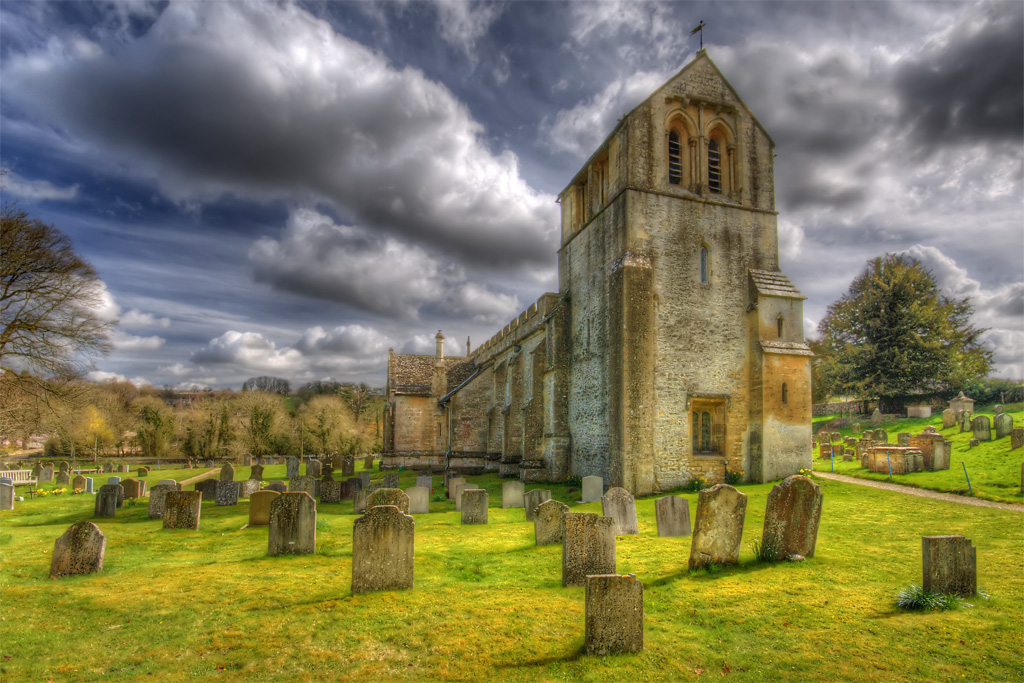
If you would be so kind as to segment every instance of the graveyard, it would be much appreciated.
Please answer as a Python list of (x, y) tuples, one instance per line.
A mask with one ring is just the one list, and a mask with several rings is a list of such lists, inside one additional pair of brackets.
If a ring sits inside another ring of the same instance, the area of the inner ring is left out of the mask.
[[(49, 494), (20, 501), (0, 518), (2, 678), (10, 681), (475, 680), (843, 680), (1019, 680), (1024, 677), (1021, 602), (1024, 598), (1024, 541), (1021, 511), (965, 506), (815, 478), (823, 497), (815, 552), (802, 561), (758, 562), (751, 544), (762, 539), (767, 500), (776, 483), (738, 486), (746, 504), (737, 563), (688, 569), (693, 535), (659, 536), (655, 501), (667, 494), (685, 501), (695, 522), (698, 493), (679, 491), (635, 500), (636, 535), (630, 518), (614, 530), (614, 574), (633, 575), (642, 586), (642, 651), (589, 655), (585, 646), (585, 587), (563, 584), (562, 549), (557, 543), (538, 546), (523, 507), (502, 508), (503, 480), (494, 475), (466, 476), (485, 509), (460, 510), (445, 496), (441, 475), (433, 476), (426, 511), (400, 518), (414, 520), (414, 576), (412, 589), (353, 585), (353, 528), (375, 524), (374, 515), (355, 514), (353, 500), (316, 504), (315, 549), (311, 554), (269, 554), (267, 526), (249, 524), (252, 498), (225, 505), (203, 499), (198, 528), (170, 529), (149, 516), (147, 499), (125, 500), (110, 518), (94, 518), (97, 495), (53, 492), (52, 482), (39, 487)], [(904, 612), (894, 602), (899, 589), (922, 582), (922, 536), (965, 535), (976, 549), (978, 594), (954, 611)], [(50, 578), (55, 540), (80, 520), (94, 522), (107, 538), (101, 572)], [(602, 501), (581, 503), (580, 484), (532, 485), (583, 518), (602, 519)], [(150, 494), (161, 479), (190, 479), (205, 470), (152, 470), (143, 477), (132, 471), (119, 476), (147, 482)], [(416, 485), (416, 472), (365, 472), (361, 460), (355, 469), (376, 484), (396, 474), (402, 490)], [(286, 481), (286, 465), (265, 465), (264, 482)], [(234, 466), (235, 481), (248, 479), (251, 467)]]

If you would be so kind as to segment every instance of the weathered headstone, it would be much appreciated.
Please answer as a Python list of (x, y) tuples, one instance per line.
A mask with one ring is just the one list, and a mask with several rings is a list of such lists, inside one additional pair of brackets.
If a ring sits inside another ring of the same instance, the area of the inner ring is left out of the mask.
[(814, 555), (822, 507), (823, 495), (819, 486), (806, 476), (792, 475), (774, 487), (768, 495), (762, 539), (762, 548), (771, 553), (776, 561), (794, 555), (799, 555), (808, 558)]
[(581, 503), (600, 501), (603, 495), (603, 481), (601, 477), (595, 476), (587, 476), (582, 478), (582, 494)]
[(390, 472), (384, 474), (382, 483), (385, 488), (393, 488), (397, 489), (399, 485), (399, 476), (397, 472)]
[(991, 440), (991, 429), (989, 417), (982, 415), (973, 418), (972, 423), (973, 438), (978, 440), (980, 442)]
[(314, 460), (309, 460), (306, 464), (306, 475), (314, 477), (322, 477), (322, 466), (319, 460), (312, 459)]
[(527, 492), (524, 497), (525, 517), (526, 521), (533, 521), (536, 519), (537, 509), (542, 503), (551, 499), (551, 494), (550, 490), (534, 489)]
[(390, 505), (395, 506), (404, 514), (410, 514), (410, 497), (403, 491), (396, 488), (381, 488), (371, 492), (367, 500), (366, 506), (368, 510), (374, 507)]
[(230, 463), (225, 463), (221, 468), (219, 475), (219, 480), (229, 482), (234, 480), (234, 466)]
[(240, 488), (241, 482), (219, 480), (215, 482), (215, 506), (230, 506), (238, 504)]
[(58, 486), (68, 486), (70, 483), (70, 476), (67, 471), (59, 471), (55, 476), (54, 484)]
[(720, 565), (737, 563), (741, 546), (747, 496), (730, 485), (718, 484), (699, 493), (689, 564), (689, 570), (704, 568), (710, 564)]
[(634, 574), (624, 575), (608, 574), (604, 575), (587, 575), (585, 581), (585, 646), (588, 655), (604, 655), (622, 653), (634, 653), (643, 651), (643, 616), (643, 586)]
[(205, 479), (198, 482), (194, 485), (194, 489), (201, 493), (202, 500), (215, 501), (218, 480), (214, 479)]
[(341, 486), (340, 491), (341, 500), (343, 501), (352, 500), (354, 496), (355, 491), (359, 489), (359, 480), (355, 478), (351, 478), (340, 482)]
[(882, 415), (879, 409), (877, 407), (872, 413), (871, 417), (871, 421), (872, 425), (877, 426), (881, 424), (882, 420)]
[(283, 493), (288, 490), (288, 486), (283, 481), (277, 480), (271, 480), (264, 489), (274, 491), (278, 493)]
[(137, 473), (138, 476), (143, 477), (149, 476), (150, 470), (149, 468), (145, 467), (140, 467)]
[(956, 425), (956, 417), (955, 413), (952, 409), (948, 408), (942, 411), (942, 428), (945, 429), (953, 427)]
[(478, 488), (475, 483), (467, 482), (462, 482), (454, 484), (454, 493), (456, 508), (455, 506), (456, 511), (461, 511), (462, 507), (462, 495), (465, 490)]
[(960, 433), (970, 432), (973, 428), (972, 421), (972, 413), (968, 411), (963, 411), (960, 416), (959, 425)]
[(884, 429), (881, 428), (874, 430), (874, 440), (878, 442), (884, 443), (888, 443), (888, 439), (889, 437), (887, 431)]
[(0, 510), (14, 510), (14, 488), (13, 484), (5, 483), (0, 483)]
[(264, 475), (264, 466), (260, 464), (252, 465), (250, 476), (251, 479), (262, 480)]
[(862, 428), (861, 423), (857, 422), (855, 422), (852, 427), (852, 433), (855, 435), (860, 435), (862, 432)]
[(39, 483), (43, 483), (52, 482), (54, 478), (54, 468), (51, 466), (43, 466), (40, 470), (39, 474), (37, 478)]
[(971, 544), (971, 540), (958, 535), (922, 537), (923, 575), (923, 587), (925, 591), (936, 593), (969, 597), (975, 595), (977, 586), (976, 579), (977, 568), (976, 559), (976, 549)]
[(165, 497), (163, 517), (163, 529), (199, 529), (202, 495), (202, 491), (169, 491)]
[(116, 469), (117, 473), (128, 473), (129, 471), (128, 466), (124, 464), (117, 464)]
[(1000, 404), (996, 404), (993, 409), (995, 414), (999, 415), (1004, 413), (1004, 406)]
[(361, 514), (366, 512), (368, 499), (371, 492), (367, 489), (362, 489), (355, 492), (353, 498), (353, 512), (357, 514)]
[(472, 488), (462, 490), (462, 498), (461, 521), (462, 525), (481, 524), (488, 524), (488, 495), (485, 489)]
[(343, 477), (353, 477), (355, 474), (355, 461), (353, 457), (349, 456), (346, 456), (341, 459), (341, 472)]
[(535, 511), (534, 521), (535, 533), (535, 544), (539, 546), (562, 543), (563, 517), (570, 509), (568, 505), (554, 500), (547, 500), (539, 504)]
[(524, 484), (520, 481), (508, 481), (503, 483), (502, 488), (502, 508), (520, 508), (524, 507)]
[(457, 500), (455, 494), (455, 487), (466, 482), (465, 478), (459, 477), (452, 477), (447, 481), (448, 496), (450, 500)]
[(576, 513), (566, 512), (562, 518), (562, 586), (584, 586), (586, 576), (597, 574), (615, 574), (615, 545), (614, 520), (591, 513)]
[(634, 496), (621, 487), (611, 487), (602, 498), (602, 515), (615, 519), (615, 535), (639, 535)]
[(372, 470), (374, 465), (374, 458), (371, 456), (366, 456), (364, 459), (364, 469), (368, 470)]
[(316, 501), (307, 491), (295, 491), (282, 494), (271, 503), (270, 524), (268, 539), (268, 555), (293, 554), (311, 554), (315, 552), (316, 530)]
[(1011, 415), (1004, 413), (996, 416), (994, 421), (995, 437), (997, 439), (1003, 438), (1011, 434), (1013, 427), (1013, 419)]
[(394, 506), (385, 505), (372, 507), (366, 514), (356, 519), (353, 528), (352, 561), (352, 593), (357, 594), (385, 590), (400, 590), (414, 588), (414, 537), (415, 523), (412, 517)]
[(367, 489), (370, 484), (370, 476), (369, 472), (363, 471), (358, 474), (358, 478), (360, 482), (362, 489)]
[(236, 482), (239, 486), (239, 499), (246, 499), (250, 498), (252, 494), (258, 491), (260, 487), (259, 480), (251, 479)]
[(318, 491), (317, 480), (313, 477), (308, 475), (301, 475), (290, 478), (288, 485), (289, 492), (293, 492), (306, 491), (315, 501)]
[(658, 537), (667, 537), (686, 536), (691, 534), (691, 525), (688, 499), (677, 496), (667, 496), (655, 500), (655, 506)]
[(273, 500), (277, 499), (281, 494), (275, 491), (263, 490), (252, 494), (249, 499), (249, 526), (266, 526), (270, 524), (270, 511)]
[(108, 477), (107, 482), (108, 485), (121, 485), (121, 477), (116, 476)]
[(423, 487), (428, 489), (428, 491), (433, 488), (432, 477), (430, 474), (421, 474), (417, 476), (416, 483), (416, 487)]
[(102, 570), (106, 541), (106, 537), (95, 524), (87, 521), (79, 521), (71, 526), (55, 543), (50, 568), (50, 576), (55, 578), (68, 575), (95, 573)]
[(124, 489), (118, 484), (108, 484), (100, 487), (96, 500), (95, 505), (94, 517), (114, 517), (123, 497)]
[(286, 461), (286, 477), (290, 480), (299, 475), (299, 459), (293, 456), (289, 456)]
[(1015, 428), (1011, 430), (1010, 439), (1010, 451), (1024, 447), (1024, 428)]
[(321, 504), (325, 504), (340, 503), (342, 499), (342, 494), (343, 482), (325, 478), (320, 483), (320, 500)]
[(405, 490), (406, 495), (408, 496), (410, 501), (409, 514), (424, 514), (429, 513), (429, 493), (430, 489), (422, 486), (415, 486)]
[(149, 494), (148, 517), (151, 519), (159, 519), (163, 517), (166, 503), (166, 497), (169, 492), (178, 490), (176, 486), (171, 486), (164, 484), (157, 484), (150, 489)]
[(94, 490), (93, 489), (94, 481), (92, 477), (85, 477), (85, 493), (89, 494), (93, 494)]
[(902, 432), (897, 434), (897, 443), (899, 446), (906, 447), (910, 445), (909, 441), (911, 437), (910, 433)]
[(124, 489), (125, 498), (130, 499), (138, 499), (144, 497), (146, 493), (146, 482), (141, 481), (133, 478), (124, 479), (121, 484)]

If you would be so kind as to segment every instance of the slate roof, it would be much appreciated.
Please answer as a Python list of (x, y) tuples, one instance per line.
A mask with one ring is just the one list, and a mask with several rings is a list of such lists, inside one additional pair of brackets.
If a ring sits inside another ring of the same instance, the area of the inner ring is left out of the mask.
[[(435, 355), (400, 354), (394, 353), (389, 358), (389, 371), (388, 384), (396, 393), (416, 395), (431, 395)], [(475, 368), (475, 362), (464, 357), (444, 357), (448, 388), (459, 385), (472, 374)]]
[(791, 282), (785, 274), (780, 271), (770, 271), (749, 269), (749, 273), (754, 286), (759, 295), (799, 299), (807, 299)]

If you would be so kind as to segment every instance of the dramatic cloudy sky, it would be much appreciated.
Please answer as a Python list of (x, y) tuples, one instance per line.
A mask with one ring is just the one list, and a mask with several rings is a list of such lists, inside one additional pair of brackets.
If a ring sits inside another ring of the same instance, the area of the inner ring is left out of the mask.
[(109, 295), (102, 314), (118, 320), (113, 350), (91, 376), (178, 385), (237, 386), (248, 377), (267, 373), (299, 382), (328, 377), (382, 385), (387, 349), (432, 352), (434, 332), (443, 327), (450, 351), (461, 353), (468, 335), (478, 345), (544, 292), (557, 289), (555, 197), (619, 118), (692, 58), (699, 45), (688, 29), (705, 20), (705, 47), (777, 142), (776, 176), (782, 267), (806, 296), (807, 334), (870, 258), (890, 252), (908, 253), (926, 264), (949, 295), (971, 297), (1002, 377), (1024, 377), (1024, 220), (1022, 182), (1024, 3), (722, 2), (711, 3), (557, 2), (101, 3), (4, 1), (0, 6), (0, 167), (7, 169), (2, 198), (63, 229), (101, 274)]

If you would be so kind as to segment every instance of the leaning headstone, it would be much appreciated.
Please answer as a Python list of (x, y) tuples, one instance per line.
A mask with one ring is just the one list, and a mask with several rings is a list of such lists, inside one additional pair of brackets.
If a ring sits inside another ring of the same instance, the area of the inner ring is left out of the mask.
[(108, 484), (100, 487), (96, 500), (95, 505), (94, 517), (115, 517), (117, 508), (119, 507), (125, 490), (118, 484)]
[(433, 488), (432, 480), (432, 476), (429, 474), (422, 474), (417, 476), (416, 483), (416, 487), (423, 487), (429, 490)]
[(502, 508), (520, 508), (524, 507), (524, 484), (520, 481), (508, 481), (503, 483), (502, 488)]
[(214, 479), (205, 479), (198, 482), (194, 485), (194, 490), (201, 492), (202, 500), (213, 501), (215, 500), (218, 480)]
[(263, 490), (252, 494), (249, 499), (249, 526), (268, 526), (270, 523), (270, 511), (273, 500), (277, 499), (281, 494), (275, 491)]
[(588, 476), (582, 478), (582, 496), (581, 503), (600, 501), (603, 495), (603, 481), (601, 477), (595, 476)]
[(383, 479), (383, 486), (386, 488), (398, 488), (399, 484), (399, 476), (397, 472), (391, 472), (389, 473), (385, 473)]
[(314, 477), (322, 477), (322, 466), (319, 460), (314, 460), (307, 461), (306, 466), (306, 475)]
[(410, 503), (409, 514), (424, 514), (429, 513), (429, 493), (430, 489), (422, 486), (415, 486), (404, 490), (409, 499)]
[(6, 483), (0, 483), (0, 510), (14, 510), (14, 486), (12, 484)]
[(229, 482), (234, 480), (234, 466), (230, 463), (225, 463), (221, 468), (219, 476), (219, 480)]
[(106, 541), (106, 537), (95, 524), (87, 521), (79, 521), (71, 526), (55, 543), (50, 568), (50, 576), (55, 578), (67, 575), (95, 573), (102, 570)]
[(463, 489), (462, 496), (461, 522), (463, 525), (480, 524), (488, 524), (488, 495), (485, 489), (472, 488), (474, 489)]
[(270, 524), (268, 540), (268, 555), (293, 554), (311, 554), (315, 552), (316, 530), (316, 503), (313, 497), (303, 490), (282, 494), (271, 503)]
[(603, 516), (615, 519), (615, 535), (639, 535), (634, 496), (621, 487), (611, 487), (602, 498), (602, 512)]
[(1003, 438), (1011, 434), (1013, 427), (1013, 419), (1011, 415), (1004, 413), (996, 416), (994, 421), (995, 437), (997, 439)]
[(455, 494), (455, 487), (466, 482), (465, 478), (459, 477), (453, 477), (448, 480), (447, 485), (448, 492), (448, 496), (450, 500), (457, 500)]
[(385, 505), (371, 508), (366, 514), (356, 519), (353, 528), (352, 561), (352, 593), (357, 594), (385, 590), (395, 590), (412, 589), (414, 581), (414, 537), (415, 523), (412, 517), (393, 506)]
[(524, 497), (525, 517), (526, 521), (535, 521), (538, 507), (545, 501), (551, 500), (551, 494), (550, 490), (534, 489), (527, 492)]
[(372, 509), (373, 507), (390, 505), (395, 506), (404, 514), (410, 514), (410, 497), (403, 491), (396, 488), (381, 488), (371, 492), (366, 503), (367, 509)]
[(942, 428), (945, 429), (953, 427), (956, 425), (956, 417), (955, 413), (952, 409), (948, 408), (942, 411)]
[(971, 540), (960, 535), (922, 537), (923, 575), (923, 589), (935, 593), (969, 597), (975, 595), (977, 586), (976, 579), (977, 570), (976, 557), (976, 548), (971, 545)]
[(290, 480), (299, 475), (299, 459), (293, 456), (289, 456), (286, 461), (286, 477)]
[(173, 487), (165, 484), (157, 484), (150, 489), (149, 494), (148, 517), (151, 519), (159, 519), (163, 517), (166, 503), (166, 497), (169, 492), (178, 490), (176, 486)]
[(262, 480), (264, 475), (264, 466), (260, 464), (252, 465), (250, 476), (251, 479)]
[(236, 482), (239, 486), (239, 499), (249, 499), (253, 493), (259, 491), (260, 486), (259, 481), (251, 479)]
[(357, 514), (362, 514), (366, 512), (368, 499), (371, 492), (366, 489), (362, 489), (355, 492), (353, 498), (353, 512)]
[(741, 546), (747, 496), (730, 485), (718, 484), (699, 492), (696, 516), (689, 560), (689, 570), (704, 568), (711, 564), (721, 565), (737, 563)]
[(238, 504), (240, 488), (241, 482), (229, 481), (216, 481), (215, 498), (215, 506), (230, 506)]
[(294, 476), (289, 480), (288, 489), (291, 492), (305, 491), (315, 500), (318, 492), (317, 481), (314, 477), (307, 475)]
[(990, 421), (987, 416), (982, 415), (975, 417), (972, 421), (972, 425), (973, 437), (979, 441), (991, 441), (991, 434)]
[(144, 497), (146, 492), (146, 483), (132, 478), (128, 478), (123, 481), (121, 485), (123, 486), (125, 494), (125, 498), (130, 499), (138, 499)]
[(543, 545), (560, 544), (562, 540), (563, 517), (570, 509), (568, 505), (554, 500), (548, 500), (537, 506), (534, 517), (535, 545), (541, 546)]
[(614, 520), (591, 513), (576, 513), (566, 512), (562, 518), (562, 586), (584, 586), (586, 576), (597, 574), (615, 574), (615, 545)]
[(72, 490), (77, 490), (84, 491), (86, 486), (86, 478), (82, 475), (78, 475), (71, 481)]
[(202, 491), (169, 491), (166, 495), (165, 499), (163, 517), (163, 529), (193, 529), (198, 530), (200, 519), (202, 495)]
[(808, 558), (814, 555), (822, 507), (823, 495), (819, 486), (806, 476), (792, 475), (774, 487), (768, 495), (762, 538), (762, 548), (771, 553), (776, 560), (798, 555)]
[(288, 486), (282, 481), (278, 480), (274, 480), (269, 482), (265, 489), (265, 490), (269, 490), (274, 491), (278, 493), (283, 493), (288, 490)]
[(588, 655), (603, 655), (640, 652), (644, 650), (643, 640), (643, 586), (634, 574), (624, 575), (609, 574), (605, 575), (587, 575), (585, 581), (585, 646)]
[(687, 536), (691, 534), (691, 526), (688, 499), (677, 496), (667, 496), (655, 500), (655, 506), (658, 537), (664, 537)]

